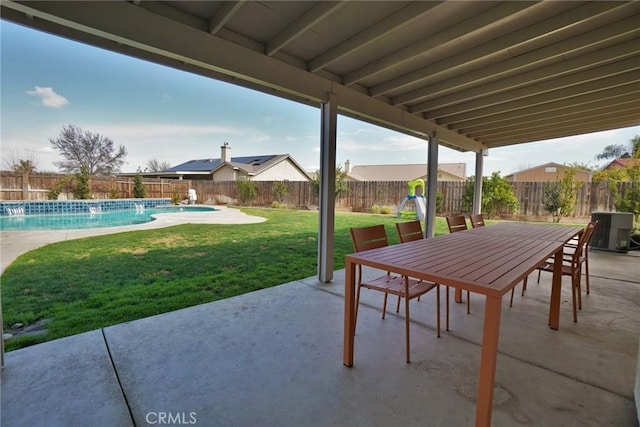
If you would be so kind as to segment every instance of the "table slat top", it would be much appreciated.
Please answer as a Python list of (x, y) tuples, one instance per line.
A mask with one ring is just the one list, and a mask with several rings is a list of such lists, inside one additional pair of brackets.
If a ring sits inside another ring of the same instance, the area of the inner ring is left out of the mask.
[(540, 262), (551, 256), (566, 242), (581, 231), (582, 227), (506, 223), (472, 229), (457, 233), (430, 238), (347, 255), (347, 261), (391, 271), (422, 279), (458, 287), (482, 294), (502, 296), (538, 266)]

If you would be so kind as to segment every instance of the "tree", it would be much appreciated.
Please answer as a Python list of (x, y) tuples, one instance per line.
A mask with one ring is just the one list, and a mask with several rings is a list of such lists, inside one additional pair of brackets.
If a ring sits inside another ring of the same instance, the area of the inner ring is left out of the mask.
[(170, 168), (171, 166), (170, 162), (165, 161), (161, 161), (157, 159), (150, 159), (147, 163), (146, 165), (147, 171), (152, 172), (161, 172), (166, 170)]
[(595, 156), (596, 160), (612, 159), (619, 158), (640, 158), (640, 136), (636, 134), (631, 140), (628, 146), (620, 144), (616, 144), (608, 145), (603, 149), (603, 152)]
[(13, 171), (22, 175), (22, 182), (23, 200), (28, 200), (30, 188), (29, 177), (37, 168), (37, 160), (34, 154), (20, 155), (16, 150), (15, 152), (10, 153), (5, 160), (5, 164)]
[(573, 213), (577, 196), (577, 191), (584, 184), (575, 180), (575, 176), (580, 166), (575, 166), (565, 165), (563, 177), (556, 182), (548, 182), (544, 184), (543, 204), (544, 208), (552, 215), (553, 222), (558, 223), (562, 217), (567, 216)]
[[(350, 193), (350, 190), (348, 184), (348, 175), (342, 170), (342, 166), (340, 165), (336, 168), (335, 189), (335, 197), (337, 198)], [(319, 194), (321, 178), (319, 169), (313, 173), (313, 177), (311, 182), (315, 190), (316, 194)]]
[(53, 163), (66, 173), (80, 172), (84, 166), (89, 175), (109, 175), (120, 171), (127, 153), (125, 147), (121, 145), (116, 151), (112, 140), (99, 134), (88, 131), (83, 131), (80, 127), (73, 125), (64, 126), (58, 138), (54, 139), (50, 139), (50, 143), (59, 150), (61, 155), (65, 160)]
[[(518, 207), (518, 200), (514, 194), (512, 185), (506, 180), (500, 176), (500, 172), (493, 172), (491, 177), (483, 177), (481, 210), (490, 217), (497, 216), (504, 212), (514, 212)], [(464, 192), (462, 196), (462, 204), (465, 211), (470, 212), (472, 207), (475, 183), (475, 177), (472, 176), (467, 179), (467, 184)]]
[(84, 164), (81, 168), (80, 172), (75, 174), (75, 181), (73, 189), (74, 198), (79, 199), (91, 199), (91, 191), (89, 183), (89, 176), (87, 167)]
[[(623, 212), (630, 212), (634, 214), (636, 223), (640, 222), (640, 161), (634, 163), (630, 163), (626, 166), (620, 167), (615, 167), (604, 170), (600, 170), (593, 175), (593, 182), (603, 182), (607, 184), (615, 202), (617, 210)], [(624, 182), (630, 182), (631, 185), (623, 194), (620, 190), (620, 184)]]
[(143, 182), (142, 177), (140, 174), (136, 174), (134, 178), (133, 197), (136, 198), (144, 198), (146, 195), (146, 189)]
[(22, 153), (22, 154), (17, 151), (12, 151), (14, 152), (9, 153), (4, 160), (5, 166), (6, 167), (14, 172), (23, 174), (23, 176), (27, 176), (36, 171), (38, 167), (38, 160), (33, 152)]
[(255, 200), (257, 196), (257, 185), (255, 182), (248, 180), (238, 180), (236, 184), (238, 194), (238, 198), (241, 203), (247, 205), (252, 205)]

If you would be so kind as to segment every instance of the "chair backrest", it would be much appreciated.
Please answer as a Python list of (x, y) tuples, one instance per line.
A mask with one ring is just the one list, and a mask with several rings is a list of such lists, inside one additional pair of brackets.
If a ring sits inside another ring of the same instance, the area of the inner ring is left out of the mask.
[(460, 231), (467, 230), (467, 225), (465, 217), (462, 215), (458, 215), (456, 216), (452, 216), (446, 217), (448, 227), (450, 233), (452, 233)]
[(388, 246), (388, 242), (384, 225), (377, 225), (358, 228), (352, 228), (350, 229), (353, 246), (355, 251), (357, 252)]
[(587, 247), (591, 239), (598, 224), (598, 220), (594, 222), (590, 222), (586, 227), (584, 231), (580, 234), (576, 249), (572, 256), (572, 260), (574, 264), (579, 263), (583, 255), (583, 251), (589, 250)]
[(424, 238), (422, 230), (421, 223), (418, 219), (414, 221), (406, 222), (400, 222), (396, 223), (396, 227), (401, 244), (402, 243), (411, 242), (409, 241), (419, 240)]
[(599, 222), (599, 220), (597, 220), (593, 222), (588, 223), (585, 233), (589, 233), (587, 237), (585, 239), (585, 244), (584, 248), (585, 252), (588, 248), (589, 243), (590, 245), (590, 241), (594, 234), (596, 229), (597, 229)]
[(485, 226), (484, 219), (482, 214), (477, 214), (479, 215), (469, 215), (470, 220), (472, 228), (481, 227), (481, 226)]

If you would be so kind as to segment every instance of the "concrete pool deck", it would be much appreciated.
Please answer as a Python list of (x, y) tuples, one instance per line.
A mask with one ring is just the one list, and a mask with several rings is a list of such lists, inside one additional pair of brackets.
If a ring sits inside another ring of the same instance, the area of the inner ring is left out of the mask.
[(125, 232), (162, 228), (186, 223), (199, 224), (244, 224), (265, 222), (266, 218), (248, 215), (237, 209), (217, 205), (213, 206), (206, 206), (218, 209), (214, 212), (182, 212), (154, 214), (155, 220), (142, 224), (113, 227), (67, 230), (4, 231), (0, 231), (0, 274), (19, 256), (27, 252), (50, 243), (87, 237)]

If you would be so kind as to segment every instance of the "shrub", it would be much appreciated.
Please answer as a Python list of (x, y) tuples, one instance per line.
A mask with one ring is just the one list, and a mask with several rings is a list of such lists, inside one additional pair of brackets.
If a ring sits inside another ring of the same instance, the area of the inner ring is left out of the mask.
[(380, 206), (376, 204), (377, 205), (373, 205), (371, 208), (372, 213), (377, 214), (379, 214), (381, 212), (381, 208)]
[(75, 174), (75, 184), (72, 191), (75, 199), (91, 199), (91, 191), (89, 183), (89, 175), (87, 166), (82, 166), (80, 172)]
[(273, 201), (272, 204), (272, 208), (277, 209), (281, 207), (280, 203), (277, 201)]
[[(503, 213), (511, 213), (517, 210), (518, 206), (518, 200), (514, 195), (512, 185), (502, 177), (500, 177), (500, 172), (493, 172), (491, 177), (483, 177), (482, 198), (482, 202), (481, 211), (491, 217), (496, 217)], [(475, 183), (475, 177), (468, 177), (465, 191), (462, 196), (463, 208), (463, 212), (470, 212), (472, 208)]]
[(237, 181), (236, 186), (237, 184), (238, 198), (241, 204), (252, 205), (255, 200), (257, 196), (257, 186), (255, 182), (250, 181), (246, 180), (247, 181)]
[(543, 206), (552, 216), (554, 222), (558, 223), (563, 216), (567, 216), (573, 213), (578, 190), (582, 185), (582, 183), (573, 181), (578, 169), (566, 166), (563, 177), (557, 182), (548, 182), (544, 184)]
[(390, 214), (391, 212), (391, 210), (390, 206), (385, 206), (387, 205), (380, 207), (380, 213), (383, 214)]
[(286, 183), (282, 181), (275, 181), (272, 187), (272, 191), (278, 202), (283, 202), (289, 195), (289, 189)]
[(442, 213), (443, 209), (444, 201), (444, 196), (442, 192), (440, 191), (439, 190), (436, 194), (436, 212), (438, 213)]
[(49, 190), (49, 191), (47, 194), (47, 199), (50, 200), (58, 200), (61, 190), (58, 186), (55, 187)]
[(172, 195), (171, 203), (175, 205), (178, 205), (180, 202), (180, 196), (177, 188), (174, 188)]
[(136, 174), (134, 179), (133, 196), (135, 198), (145, 198), (146, 194), (146, 189), (143, 182), (142, 177), (140, 174)]
[(122, 197), (122, 193), (115, 187), (113, 187), (109, 189), (108, 198), (111, 199), (118, 199)]

